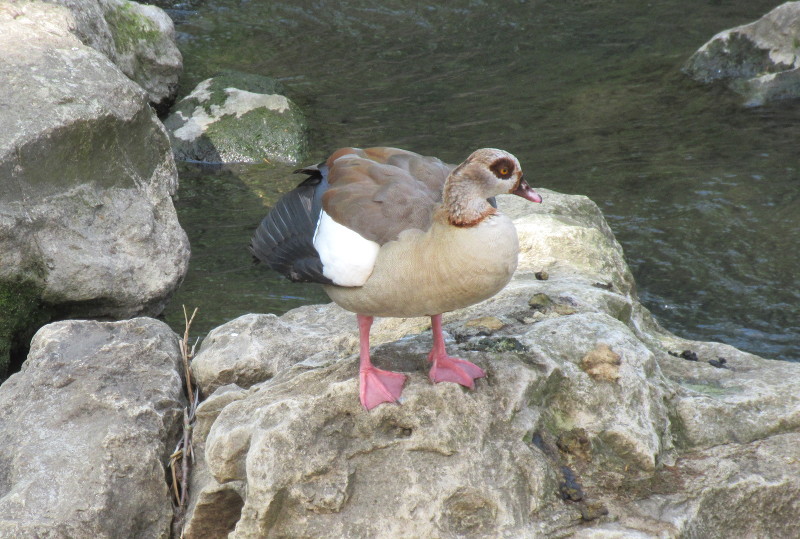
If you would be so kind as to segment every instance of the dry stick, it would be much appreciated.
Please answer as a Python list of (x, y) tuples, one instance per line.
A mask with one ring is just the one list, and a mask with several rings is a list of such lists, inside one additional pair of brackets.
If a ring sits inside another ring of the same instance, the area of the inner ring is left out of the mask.
[(180, 503), (181, 494), (179, 493), (177, 474), (175, 466), (177, 459), (181, 456), (181, 452), (180, 447), (181, 442), (180, 441), (174, 453), (170, 456), (170, 464), (172, 480), (173, 494), (176, 505)]
[(187, 409), (184, 409), (184, 423), (183, 444), (182, 465), (181, 494), (179, 504), (182, 509), (185, 508), (188, 488), (189, 464), (188, 454), (189, 452), (190, 437), (192, 428), (189, 416)]
[(185, 329), (183, 338), (180, 344), (186, 380), (188, 395), (190, 406), (194, 406), (194, 393), (191, 380), (191, 372), (189, 364), (190, 357), (193, 356), (194, 350), (194, 345), (192, 348), (191, 353), (188, 349), (189, 335), (190, 327), (199, 308), (195, 308), (190, 318), (188, 317), (185, 305), (183, 305), (183, 310), (185, 322)]
[[(173, 480), (173, 488), (179, 516), (181, 527), (185, 509), (188, 490), (189, 470), (189, 456), (193, 456), (191, 440), (191, 435), (199, 394), (192, 386), (190, 361), (194, 356), (196, 346), (199, 338), (189, 350), (189, 334), (192, 323), (198, 310), (196, 307), (189, 318), (184, 304), (183, 308), (185, 323), (185, 329), (183, 338), (179, 343), (183, 365), (189, 404), (183, 411), (183, 436), (171, 458), (171, 464)], [(175, 464), (181, 458), (181, 469), (180, 488), (178, 488), (177, 473)]]

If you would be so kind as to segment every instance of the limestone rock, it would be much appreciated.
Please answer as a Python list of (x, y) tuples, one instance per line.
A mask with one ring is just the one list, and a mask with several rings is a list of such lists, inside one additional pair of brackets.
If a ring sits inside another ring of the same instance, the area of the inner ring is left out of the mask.
[[(677, 443), (688, 448), (706, 448), (729, 443), (747, 443), (776, 434), (800, 431), (800, 364), (763, 359), (723, 344), (713, 343), (701, 343), (666, 337), (663, 342), (671, 350), (693, 349), (703, 361), (695, 362), (669, 356), (660, 362), (662, 371), (680, 386), (672, 401)], [(712, 360), (724, 357), (729, 368), (719, 369), (707, 363)]]
[(49, 0), (70, 9), (72, 22), (70, 29), (83, 43), (103, 54), (119, 67), (125, 75), (138, 84), (146, 91), (150, 102), (161, 112), (165, 112), (174, 99), (182, 67), (182, 57), (175, 42), (174, 25), (168, 15), (160, 8), (127, 0)]
[[(776, 435), (747, 444), (725, 444), (700, 452), (689, 452), (681, 456), (673, 465), (665, 466), (651, 478), (631, 481), (618, 491), (619, 498), (611, 497), (606, 499), (610, 512), (618, 517), (614, 522), (603, 522), (576, 531), (572, 537), (582, 538), (639, 537), (699, 537), (720, 539), (730, 537), (797, 537), (800, 527), (795, 516), (800, 507), (800, 460), (798, 454), (800, 436), (797, 432)], [(639, 497), (632, 503), (628, 500)]]
[[(428, 536), (438, 528), (455, 534), (474, 533), (494, 534), (515, 529), (542, 505), (554, 501), (556, 477), (546, 465), (539, 450), (524, 441), (528, 421), (512, 421), (513, 414), (536, 381), (528, 369), (520, 369), (515, 378), (508, 381), (518, 399), (497, 402), (506, 392), (489, 386), (470, 394), (451, 384), (431, 387), (423, 373), (413, 373), (402, 407), (384, 407), (376, 414), (363, 414), (358, 398), (354, 363), (337, 362), (324, 368), (308, 370), (290, 378), (274, 378), (278, 392), (254, 388), (222, 409), (202, 448), (207, 469), (207, 483), (195, 492), (204, 503), (195, 506), (187, 531), (187, 537), (207, 537), (203, 522), (224, 521), (234, 525), (236, 537), (261, 537), (269, 532), (287, 536)], [(209, 496), (243, 500), (243, 504), (225, 504), (225, 510), (208, 504)]]
[(199, 83), (190, 94), (179, 101), (164, 122), (169, 132), (177, 160), (183, 160), (216, 163), (277, 161), (284, 163), (298, 163), (306, 153), (306, 126), (304, 117), (298, 107), (284, 95), (280, 84), (273, 79), (244, 73), (227, 72)]
[(177, 336), (164, 324), (152, 319), (142, 318), (121, 322), (66, 321), (44, 326), (35, 336), (24, 368), (0, 386), (0, 467), (0, 537), (169, 537), (172, 513), (164, 466), (176, 443), (182, 421), (183, 397)]
[(531, 205), (519, 197), (502, 197), (502, 211), (515, 219), (520, 241), (520, 256), (517, 274), (534, 275), (546, 271), (548, 278), (542, 285), (553, 279), (559, 273), (563, 276), (567, 274), (592, 284), (603, 283), (605, 289), (627, 295), (634, 292), (635, 284), (631, 273), (624, 259), (622, 249), (595, 203), (584, 196), (568, 196), (545, 189), (537, 188), (547, 203), (540, 205)]
[[(295, 309), (281, 317), (265, 314), (250, 314), (242, 316), (211, 331), (204, 340), (193, 362), (193, 373), (204, 395), (211, 395), (220, 387), (231, 384), (246, 388), (271, 378), (281, 371), (297, 363), (312, 367), (325, 365), (358, 350), (358, 333), (355, 316), (333, 304), (308, 306)], [(410, 333), (420, 331), (430, 325), (421, 319), (378, 319), (373, 326), (371, 337), (374, 344), (394, 340)]]
[[(552, 434), (557, 437), (563, 430), (579, 428), (587, 432), (592, 441), (592, 459), (597, 464), (605, 463), (607, 469), (625, 468), (632, 470), (653, 471), (661, 457), (671, 449), (672, 437), (665, 400), (671, 391), (662, 378), (654, 355), (625, 324), (602, 313), (582, 313), (569, 316), (546, 319), (532, 325), (517, 338), (528, 348), (528, 354), (562, 376), (560, 383), (549, 387), (553, 394), (544, 394), (545, 401), (536, 405), (538, 412), (546, 414), (547, 420), (559, 426)], [(584, 371), (582, 363), (586, 357), (604, 346), (612, 348), (620, 358), (614, 374), (618, 377), (613, 385)]]
[(205, 339), (199, 352), (193, 362), (194, 377), (205, 395), (209, 395), (223, 385), (234, 384), (247, 389), (254, 384), (271, 378), (280, 371), (298, 362), (306, 360), (312, 361), (317, 352), (329, 353), (338, 348), (349, 354), (358, 346), (357, 337), (348, 332), (342, 332), (341, 328), (351, 325), (350, 317), (342, 311), (337, 318), (338, 324), (293, 323), (285, 319), (266, 314), (248, 314), (211, 331)]
[(800, 97), (800, 1), (793, 1), (780, 5), (755, 22), (720, 32), (696, 52), (683, 67), (684, 72), (697, 81), (707, 83), (719, 80), (727, 83), (730, 88), (744, 96), (746, 106), (756, 106), (776, 100)]
[[(0, 138), (0, 297), (63, 317), (99, 316), (118, 317), (159, 313), (186, 273), (189, 255), (188, 241), (178, 222), (171, 198), (177, 188), (177, 172), (166, 132), (148, 104), (146, 94), (101, 53), (81, 43), (71, 32), (75, 24), (71, 11), (55, 4), (31, 3), (0, 4)], [(3, 309), (3, 314), (16, 311), (13, 305)]]
[[(186, 537), (342, 536), (507, 537), (798, 536), (800, 523), (790, 515), (798, 505), (800, 446), (800, 365), (761, 359), (721, 344), (686, 341), (663, 331), (636, 299), (635, 286), (619, 246), (595, 205), (589, 199), (544, 191), (545, 203), (524, 213), (512, 198), (499, 197), (500, 209), (515, 216), (523, 250), (517, 274), (505, 289), (487, 301), (443, 316), (449, 353), (471, 360), (488, 372), (473, 392), (453, 383), (430, 384), (426, 356), (432, 344), (427, 319), (379, 319), (374, 326), (372, 357), (378, 366), (409, 375), (400, 405), (382, 405), (367, 413), (358, 401), (357, 333), (354, 317), (333, 305), (306, 307), (277, 318), (250, 314), (212, 331), (197, 360), (205, 374), (197, 379), (208, 399), (200, 405), (194, 437), (198, 458), (186, 528)], [(670, 352), (692, 349), (699, 361), (676, 358)], [(761, 517), (744, 522), (752, 499)], [(545, 268), (548, 280), (535, 277)]]

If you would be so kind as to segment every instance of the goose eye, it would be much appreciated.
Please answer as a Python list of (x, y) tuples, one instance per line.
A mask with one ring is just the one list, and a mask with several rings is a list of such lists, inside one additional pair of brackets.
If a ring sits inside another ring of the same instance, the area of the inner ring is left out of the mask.
[(516, 167), (510, 159), (506, 158), (500, 158), (490, 165), (489, 168), (495, 175), (497, 177), (501, 179), (507, 179), (511, 177)]

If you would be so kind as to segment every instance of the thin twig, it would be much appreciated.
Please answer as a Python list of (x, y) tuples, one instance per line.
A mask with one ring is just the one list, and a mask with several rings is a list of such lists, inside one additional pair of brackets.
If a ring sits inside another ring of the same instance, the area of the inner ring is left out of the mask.
[(184, 422), (183, 445), (184, 450), (182, 456), (182, 463), (181, 494), (179, 504), (180, 508), (185, 508), (188, 489), (189, 465), (189, 459), (187, 455), (190, 451), (192, 426), (190, 422), (189, 414), (187, 409), (184, 409)]
[[(190, 318), (184, 304), (183, 308), (185, 324), (185, 329), (183, 337), (179, 342), (184, 372), (185, 386), (188, 404), (183, 411), (183, 436), (170, 458), (169, 466), (171, 470), (173, 493), (175, 500), (175, 514), (173, 522), (173, 533), (177, 536), (183, 536), (183, 529), (189, 488), (190, 460), (194, 462), (194, 454), (191, 436), (197, 407), (199, 403), (199, 388), (194, 388), (192, 382), (191, 361), (194, 357), (199, 337), (189, 349), (189, 335), (191, 326), (199, 308), (195, 308)], [(180, 474), (178, 470), (177, 461), (181, 461)]]
[[(176, 505), (180, 503), (180, 495), (178, 484), (179, 482), (177, 478), (176, 471), (175, 463), (177, 459), (181, 458), (181, 450), (176, 447), (176, 451), (171, 455), (170, 460), (170, 464), (172, 480), (173, 494)], [(180, 448), (180, 442), (179, 445)]]
[(195, 349), (193, 345), (190, 351), (188, 347), (189, 339), (189, 334), (191, 325), (199, 308), (195, 308), (190, 318), (188, 317), (185, 305), (184, 304), (183, 309), (185, 324), (185, 329), (183, 338), (180, 344), (186, 380), (187, 390), (190, 406), (194, 404), (194, 392), (191, 380), (191, 371), (189, 363), (193, 357)]

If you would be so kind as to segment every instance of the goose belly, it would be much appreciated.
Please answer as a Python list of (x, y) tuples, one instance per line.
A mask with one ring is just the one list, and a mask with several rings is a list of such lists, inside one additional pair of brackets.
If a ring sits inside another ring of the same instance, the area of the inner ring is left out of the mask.
[(403, 317), (429, 316), (465, 307), (484, 300), (496, 294), (509, 282), (517, 265), (518, 243), (515, 227), (509, 218), (496, 214), (475, 227), (460, 228), (437, 222), (426, 232), (415, 230), (403, 232), (399, 239), (383, 245), (378, 254), (372, 274), (363, 286), (355, 287), (325, 286), (325, 290), (334, 302), (350, 311), (370, 316)]

